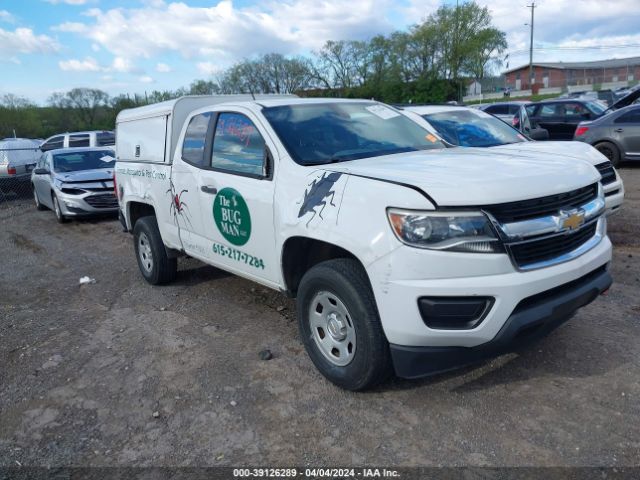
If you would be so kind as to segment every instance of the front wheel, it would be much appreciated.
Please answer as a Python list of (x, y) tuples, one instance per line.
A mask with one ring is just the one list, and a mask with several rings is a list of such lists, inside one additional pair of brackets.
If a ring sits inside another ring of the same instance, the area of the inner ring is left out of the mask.
[(314, 364), (325, 377), (335, 384), (346, 389), (356, 391), (370, 388), (387, 379), (391, 372), (391, 362), (388, 344), (381, 325), (374, 297), (365, 271), (357, 261), (352, 259), (335, 259), (323, 262), (311, 268), (303, 277), (298, 290), (297, 307), (297, 314), (301, 336), (306, 350)]
[(134, 245), (136, 256), (141, 273), (147, 282), (154, 285), (169, 283), (175, 279), (177, 272), (177, 259), (168, 257), (157, 223), (155, 216), (146, 216), (137, 220), (133, 229)]
[(52, 196), (52, 201), (56, 218), (59, 224), (60, 223), (65, 223), (67, 222), (67, 218), (62, 212), (57, 196), (54, 193)]
[(39, 211), (45, 210), (45, 208), (41, 203), (38, 196), (35, 186), (32, 186), (33, 193), (35, 205), (37, 210), (41, 210)]
[(601, 142), (594, 145), (597, 150), (610, 160), (613, 166), (617, 168), (619, 166), (621, 158), (619, 149), (616, 145), (610, 142)]

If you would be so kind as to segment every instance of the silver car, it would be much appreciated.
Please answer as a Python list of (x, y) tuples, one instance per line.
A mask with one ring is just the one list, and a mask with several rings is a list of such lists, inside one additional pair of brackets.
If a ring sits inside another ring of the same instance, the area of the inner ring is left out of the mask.
[(43, 154), (33, 171), (31, 179), (35, 204), (38, 209), (50, 208), (55, 214), (58, 221), (63, 224), (68, 218), (118, 212), (118, 202), (114, 193), (113, 172), (115, 165), (115, 153), (111, 148), (101, 148), (75, 148), (51, 150)]
[(610, 160), (613, 165), (617, 167), (621, 161), (640, 161), (640, 105), (630, 105), (610, 113), (590, 122), (581, 122), (575, 130), (574, 140), (588, 143), (592, 145)]
[(0, 192), (4, 189), (9, 189), (14, 191), (23, 189), (28, 193), (28, 184), (32, 170), (40, 156), (39, 143), (37, 140), (9, 138), (0, 141)]

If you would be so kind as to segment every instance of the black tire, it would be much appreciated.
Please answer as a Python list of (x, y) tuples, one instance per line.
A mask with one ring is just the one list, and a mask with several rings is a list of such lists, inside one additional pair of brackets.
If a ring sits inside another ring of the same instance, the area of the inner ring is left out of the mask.
[(603, 141), (594, 145), (594, 147), (601, 153), (617, 168), (620, 164), (621, 156), (620, 151), (616, 145), (610, 142)]
[(40, 201), (36, 191), (35, 186), (32, 185), (32, 188), (35, 205), (37, 210), (41, 211), (46, 209), (45, 207)]
[[(141, 272), (146, 281), (153, 285), (165, 284), (171, 282), (176, 278), (177, 270), (177, 258), (169, 258), (160, 234), (155, 216), (145, 216), (137, 220), (133, 229), (134, 247), (137, 261)], [(150, 251), (151, 255), (147, 255)]]
[(69, 220), (64, 215), (62, 212), (56, 195), (52, 193), (52, 197), (53, 209), (57, 221), (62, 224), (67, 222)]
[[(355, 391), (368, 389), (384, 381), (391, 375), (392, 367), (389, 346), (383, 331), (373, 293), (366, 273), (361, 265), (354, 259), (333, 259), (318, 264), (305, 273), (299, 285), (297, 297), (297, 315), (301, 337), (308, 354), (316, 367), (328, 380), (345, 389)], [(311, 307), (313, 302), (326, 292), (335, 296), (348, 310), (347, 318), (350, 326), (355, 330), (354, 353), (348, 365), (339, 366), (328, 359), (327, 353), (323, 353), (313, 332)]]

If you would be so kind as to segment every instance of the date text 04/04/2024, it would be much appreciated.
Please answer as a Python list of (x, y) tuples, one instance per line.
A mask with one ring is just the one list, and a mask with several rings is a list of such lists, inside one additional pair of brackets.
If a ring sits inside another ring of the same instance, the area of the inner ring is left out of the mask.
[(269, 478), (292, 478), (296, 477), (313, 478), (399, 478), (401, 474), (396, 470), (389, 469), (369, 468), (356, 469), (350, 468), (307, 468), (303, 469), (289, 468), (276, 469), (276, 468), (246, 468), (242, 469), (234, 469), (233, 474), (234, 478), (250, 478), (254, 477)]

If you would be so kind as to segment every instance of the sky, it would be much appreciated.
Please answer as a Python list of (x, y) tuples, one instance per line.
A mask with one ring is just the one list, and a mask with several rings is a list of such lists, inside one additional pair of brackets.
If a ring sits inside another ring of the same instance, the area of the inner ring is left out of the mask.
[[(454, 0), (62, 0), (0, 0), (0, 94), (13, 93), (43, 104), (52, 93), (79, 87), (100, 88), (112, 95), (178, 88), (200, 78), (207, 79), (241, 59), (272, 52), (289, 55), (306, 54), (321, 47), (328, 40), (362, 40), (397, 30), (404, 30), (432, 13), (443, 3), (456, 4)], [(537, 0), (535, 12), (534, 47), (547, 49), (534, 51), (534, 61), (579, 61), (640, 55), (640, 0)], [(490, 9), (496, 26), (507, 33), (510, 68), (528, 63), (530, 2), (515, 0), (477, 0)]]

